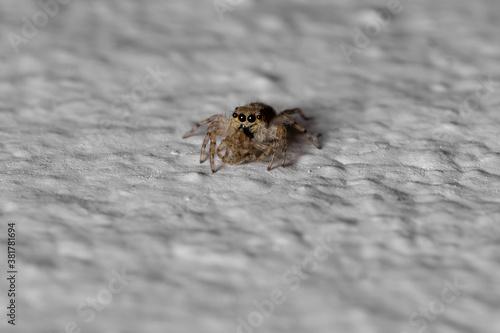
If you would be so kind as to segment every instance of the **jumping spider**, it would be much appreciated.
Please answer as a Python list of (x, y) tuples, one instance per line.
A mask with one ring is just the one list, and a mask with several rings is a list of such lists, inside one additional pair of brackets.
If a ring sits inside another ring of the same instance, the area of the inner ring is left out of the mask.
[[(320, 150), (320, 146), (316, 137), (311, 136), (303, 126), (297, 123), (289, 115), (298, 114), (304, 119), (308, 119), (303, 114), (301, 110), (297, 108), (285, 110), (278, 114), (271, 106), (261, 103), (251, 103), (247, 105), (235, 108), (231, 119), (221, 114), (214, 115), (196, 124), (193, 129), (186, 133), (183, 138), (191, 136), (200, 126), (209, 124), (207, 132), (203, 142), (200, 157), (200, 163), (204, 162), (206, 158), (205, 152), (207, 144), (210, 140), (209, 156), (212, 173), (216, 171), (214, 162), (215, 152), (225, 163), (234, 164), (256, 161), (260, 162), (272, 152), (271, 159), (268, 166), (270, 171), (281, 146), (282, 148), (282, 167), (285, 163), (287, 144), (286, 137), (287, 131), (286, 126), (292, 126), (302, 133)], [(224, 138), (216, 150), (217, 136)]]

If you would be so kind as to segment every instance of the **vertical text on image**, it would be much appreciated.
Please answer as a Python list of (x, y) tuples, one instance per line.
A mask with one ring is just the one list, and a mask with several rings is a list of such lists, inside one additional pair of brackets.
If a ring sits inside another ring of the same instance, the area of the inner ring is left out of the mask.
[(12, 325), (16, 325), (16, 299), (17, 287), (16, 283), (17, 279), (16, 256), (16, 223), (8, 223), (7, 236), (8, 236), (7, 241), (7, 279), (8, 283), (7, 294), (8, 303), (7, 310), (8, 324)]

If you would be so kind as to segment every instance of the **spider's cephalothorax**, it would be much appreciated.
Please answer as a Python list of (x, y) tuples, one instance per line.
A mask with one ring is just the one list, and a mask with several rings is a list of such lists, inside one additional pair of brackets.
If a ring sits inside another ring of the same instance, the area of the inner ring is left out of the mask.
[[(307, 119), (298, 108), (285, 110), (278, 114), (271, 106), (261, 103), (252, 103), (247, 105), (235, 108), (231, 118), (220, 115), (215, 115), (199, 123), (190, 131), (185, 134), (184, 138), (193, 134), (201, 125), (210, 124), (202, 146), (200, 162), (204, 162), (206, 146), (210, 140), (210, 162), (212, 171), (215, 172), (214, 158), (216, 153), (224, 162), (232, 164), (254, 161), (261, 161), (272, 152), (271, 159), (267, 169), (270, 170), (279, 151), (282, 147), (282, 166), (285, 166), (287, 144), (286, 139), (286, 126), (291, 126), (303, 133), (319, 150), (320, 146), (316, 138), (310, 135), (305, 128), (289, 116), (293, 114), (299, 114), (303, 119)], [(217, 136), (225, 137), (216, 150), (216, 142)]]
[(240, 128), (250, 139), (254, 139), (254, 134), (262, 127), (267, 127), (271, 119), (276, 116), (275, 110), (271, 107), (262, 103), (252, 103), (245, 106), (241, 106), (236, 108), (232, 114), (234, 126)]

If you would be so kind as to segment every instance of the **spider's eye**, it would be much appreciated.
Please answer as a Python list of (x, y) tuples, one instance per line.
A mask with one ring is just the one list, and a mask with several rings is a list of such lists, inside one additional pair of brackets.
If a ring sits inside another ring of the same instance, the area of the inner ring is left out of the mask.
[(236, 113), (237, 112), (233, 113), (232, 117), (233, 115), (233, 118), (235, 118), (239, 115)]
[(255, 122), (255, 115), (249, 115), (248, 118), (248, 122), (252, 123)]
[(238, 118), (240, 122), (245, 122), (246, 118), (247, 117), (243, 114), (240, 114)]
[(258, 120), (262, 119), (262, 115), (257, 115), (257, 119), (260, 119)]

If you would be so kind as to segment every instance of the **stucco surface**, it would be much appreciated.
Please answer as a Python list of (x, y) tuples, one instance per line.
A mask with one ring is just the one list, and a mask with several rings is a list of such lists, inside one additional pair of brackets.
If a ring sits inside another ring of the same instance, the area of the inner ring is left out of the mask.
[[(6, 244), (6, 223), (17, 223), (18, 307), (17, 326), (8, 325), (2, 310), (1, 332), (62, 332), (74, 322), (80, 332), (238, 332), (239, 318), (259, 324), (239, 332), (387, 332), (498, 333), (500, 297), (500, 148), (499, 119), (500, 1), (403, 1), (401, 12), (378, 31), (372, 11), (386, 8), (387, 1), (242, 1), (219, 17), (211, 1), (70, 1), (15, 52), (9, 40), (10, 32), (22, 36), (23, 16), (30, 20), (42, 9), (35, 1), (1, 1), (0, 6), (1, 53), (0, 58), (0, 196), (1, 242)], [(235, 107), (258, 99), (281, 109), (299, 106), (312, 120), (298, 120), (314, 133), (322, 133), (320, 151), (298, 133), (290, 132), (287, 165), (267, 171), (267, 163), (230, 166), (217, 160), (218, 171), (213, 175), (208, 164), (198, 163), (205, 127), (187, 140), (181, 136), (197, 122), (219, 112), (229, 116)], [(267, 316), (254, 303), (267, 304), (276, 290), (282, 291), (281, 303)], [(122, 270), (130, 277), (122, 291), (111, 294), (109, 285)], [(347, 44), (358, 47), (348, 62), (341, 49)], [(355, 29), (373, 29), (371, 41), (363, 40)], [(123, 96), (133, 94), (137, 101), (127, 104)], [(94, 311), (87, 299), (101, 299)], [(157, 85), (148, 75), (157, 71)], [(461, 288), (450, 290), (449, 284), (458, 283)]]

